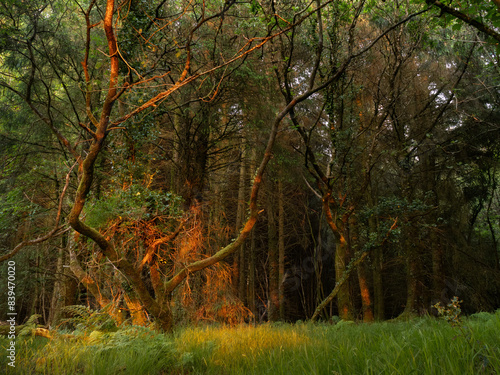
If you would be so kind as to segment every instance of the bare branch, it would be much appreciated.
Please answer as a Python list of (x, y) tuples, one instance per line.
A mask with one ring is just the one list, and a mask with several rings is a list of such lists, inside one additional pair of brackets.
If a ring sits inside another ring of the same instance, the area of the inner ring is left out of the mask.
[(58, 210), (56, 216), (54, 227), (52, 230), (43, 236), (37, 238), (32, 240), (23, 241), (14, 247), (14, 249), (9, 253), (0, 257), (0, 263), (11, 258), (19, 252), (24, 247), (41, 243), (47, 240), (60, 235), (70, 230), (71, 228), (64, 225), (61, 226), (59, 225), (62, 213), (63, 201), (70, 182), (70, 176), (72, 171), (76, 164), (74, 164), (70, 169), (66, 175), (65, 184), (62, 190), (61, 194), (59, 198)]

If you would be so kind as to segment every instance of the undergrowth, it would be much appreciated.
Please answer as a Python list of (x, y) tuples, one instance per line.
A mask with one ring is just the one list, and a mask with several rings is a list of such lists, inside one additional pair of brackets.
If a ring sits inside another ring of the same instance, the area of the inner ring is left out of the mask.
[[(50, 340), (38, 337), (18, 337), (16, 343), (16, 369), (8, 368), (5, 356), (0, 357), (0, 373), (13, 374), (134, 374), (215, 374), (219, 375), (230, 374), (420, 374), (500, 374), (500, 310), (496, 314), (480, 313), (461, 320), (461, 329), (442, 320), (429, 317), (416, 319), (408, 322), (388, 322), (369, 324), (359, 324), (340, 322), (334, 325), (317, 323), (283, 324), (269, 324), (257, 326), (242, 325), (235, 327), (217, 326), (184, 328), (172, 334), (162, 334), (148, 328), (132, 326), (123, 327), (116, 331), (80, 330), (70, 335), (61, 333)], [(8, 340), (2, 338), (0, 344), (4, 353)]]

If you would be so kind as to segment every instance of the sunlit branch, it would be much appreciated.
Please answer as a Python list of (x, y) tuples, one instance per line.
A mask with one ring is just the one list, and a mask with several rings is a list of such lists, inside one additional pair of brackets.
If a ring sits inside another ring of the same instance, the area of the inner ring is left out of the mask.
[[(142, 105), (126, 115), (112, 122), (117, 125), (127, 120), (148, 108), (157, 106), (163, 100), (182, 87), (199, 78), (212, 73), (233, 63), (243, 58), (262, 47), (271, 40), (293, 29), (304, 22), (308, 18), (333, 1), (334, 0), (330, 0), (303, 16), (294, 23), (274, 34), (263, 37), (257, 37), (249, 39), (232, 58), (212, 68), (197, 74), (187, 77), (191, 62), (190, 49), (190, 42), (196, 30), (203, 24), (209, 20), (214, 18), (227, 10), (201, 20), (191, 31), (186, 43), (186, 48), (187, 54), (184, 69), (180, 76), (172, 87), (160, 93), (146, 102)], [(258, 43), (252, 47), (249, 47), (255, 42)], [(410, 19), (413, 15), (406, 19)]]
[(86, 24), (86, 31), (85, 52), (84, 59), (81, 63), (84, 71), (85, 80), (86, 84), (85, 96), (86, 100), (86, 113), (90, 120), (96, 128), (98, 126), (98, 122), (95, 118), (92, 112), (91, 105), (91, 101), (90, 78), (88, 70), (88, 60), (90, 51), (91, 35), (91, 31), (94, 27), (98, 26), (101, 22), (95, 24), (91, 24), (90, 19), (90, 14), (95, 4), (96, 0), (92, 0), (87, 10), (85, 12), (79, 4), (78, 5), (83, 13), (85, 18)]
[(169, 235), (155, 240), (148, 248), (145, 255), (142, 260), (138, 268), (140, 270), (142, 269), (145, 263), (151, 262), (154, 253), (156, 249), (159, 245), (173, 241), (180, 233), (183, 228), (184, 228), (185, 220), (181, 220), (181, 221), (175, 231)]

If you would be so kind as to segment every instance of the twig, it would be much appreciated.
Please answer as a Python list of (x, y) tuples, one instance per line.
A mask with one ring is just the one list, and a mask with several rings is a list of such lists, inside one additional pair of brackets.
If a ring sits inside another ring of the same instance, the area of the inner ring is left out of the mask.
[(61, 217), (62, 212), (63, 200), (69, 184), (71, 172), (77, 163), (75, 163), (70, 169), (67, 174), (65, 184), (62, 191), (59, 199), (58, 210), (55, 221), (54, 229), (45, 235), (32, 240), (23, 241), (14, 247), (14, 248), (11, 252), (0, 257), (0, 263), (11, 258), (19, 252), (24, 247), (40, 243), (45, 241), (53, 237), (56, 237), (70, 230), (70, 227), (65, 228), (66, 224), (60, 226), (59, 224)]

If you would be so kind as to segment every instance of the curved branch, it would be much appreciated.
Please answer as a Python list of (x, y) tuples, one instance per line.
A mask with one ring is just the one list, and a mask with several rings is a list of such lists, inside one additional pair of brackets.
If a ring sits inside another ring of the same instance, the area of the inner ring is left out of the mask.
[(26, 100), (27, 98), (19, 91), (4, 82), (0, 82), (0, 86), (4, 87), (13, 92), (23, 100), (26, 102), (33, 112), (37, 116), (44, 122), (45, 122), (56, 136), (59, 141), (65, 146), (74, 157), (79, 164), (81, 161), (81, 157), (69, 141), (54, 125), (51, 119), (43, 115), (34, 104), (30, 101)]
[[(449, 14), (453, 16), (458, 19), (459, 19), (472, 26), (478, 30), (492, 37), (498, 41), (500, 41), (500, 34), (491, 28), (484, 24), (459, 11), (444, 4), (437, 0), (426, 0), (426, 4), (433, 5), (441, 9), (441, 11)], [(500, 1), (494, 0), (497, 5), (500, 11)]]
[(154, 252), (159, 245), (173, 241), (180, 233), (183, 228), (186, 221), (182, 220), (179, 224), (175, 231), (169, 235), (165, 237), (160, 238), (156, 240), (150, 245), (146, 251), (146, 253), (141, 262), (138, 268), (141, 271), (145, 263), (150, 263), (153, 257)]
[(170, 279), (165, 285), (165, 289), (167, 293), (171, 292), (188, 276), (190, 272), (196, 272), (219, 262), (235, 252), (244, 242), (251, 232), (258, 218), (260, 212), (257, 205), (258, 193), (262, 183), (265, 170), (272, 157), (272, 151), (279, 128), (279, 126), (284, 117), (290, 113), (297, 104), (307, 99), (313, 93), (310, 91), (296, 97), (277, 115), (272, 125), (264, 155), (255, 175), (251, 191), (250, 201), (249, 205), (250, 213), (247, 220), (236, 239), (231, 243), (217, 252), (217, 253), (209, 257), (192, 263), (187, 265)]
[[(361, 264), (364, 260), (369, 254), (369, 250), (363, 252), (360, 256), (350, 262), (345, 271), (342, 275), (341, 279), (337, 282), (333, 290), (317, 307), (311, 318), (311, 322), (312, 321), (316, 320), (323, 309), (335, 298), (343, 284), (349, 279), (349, 277), (359, 264)], [(396, 218), (394, 222), (384, 238), (378, 246), (382, 246), (388, 239), (390, 234), (397, 226), (398, 218)]]
[(81, 62), (84, 72), (86, 84), (86, 90), (85, 94), (86, 102), (86, 111), (87, 115), (92, 123), (97, 127), (98, 123), (94, 116), (92, 112), (91, 105), (91, 97), (90, 82), (90, 78), (88, 70), (88, 61), (90, 49), (91, 37), (90, 33), (92, 28), (96, 27), (99, 23), (95, 24), (91, 24), (90, 17), (90, 13), (95, 4), (96, 0), (92, 0), (86, 12), (80, 7), (85, 17), (86, 25), (86, 30), (85, 53), (84, 60)]
[(62, 213), (63, 200), (69, 185), (70, 177), (72, 171), (75, 166), (75, 163), (70, 169), (66, 175), (65, 184), (60, 195), (59, 200), (57, 215), (56, 216), (54, 228), (50, 232), (45, 235), (35, 239), (31, 240), (23, 241), (14, 247), (14, 249), (9, 253), (0, 257), (0, 263), (11, 258), (19, 252), (23, 248), (27, 246), (34, 245), (45, 241), (51, 238), (56, 237), (70, 230), (70, 228), (65, 228), (65, 225), (59, 226)]
[(369, 253), (367, 252), (363, 252), (360, 257), (350, 262), (350, 264), (346, 267), (346, 271), (342, 275), (341, 279), (335, 284), (335, 288), (333, 290), (317, 307), (311, 318), (311, 322), (312, 321), (316, 320), (321, 312), (336, 296), (342, 287), (349, 278), (351, 274), (356, 268), (360, 263), (362, 263)]
[(33, 245), (44, 242), (49, 239), (60, 235), (70, 230), (72, 228), (63, 228), (66, 226), (58, 226), (45, 235), (36, 239), (24, 241), (15, 246), (13, 250), (9, 253), (0, 257), (0, 263), (1, 263), (11, 258), (19, 252), (23, 248), (27, 246)]

